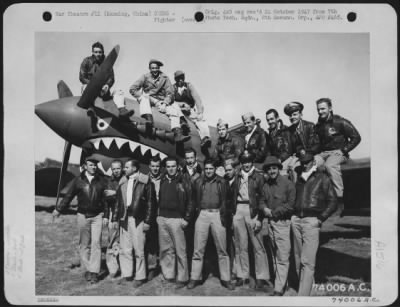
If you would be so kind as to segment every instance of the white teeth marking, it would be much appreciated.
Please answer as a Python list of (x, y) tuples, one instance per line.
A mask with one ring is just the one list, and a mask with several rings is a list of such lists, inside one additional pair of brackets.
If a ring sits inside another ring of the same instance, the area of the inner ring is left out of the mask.
[(99, 149), (100, 141), (102, 139), (94, 139), (96, 140), (91, 140), (92, 143), (97, 150)]
[(144, 154), (151, 148), (145, 145), (141, 144), (140, 147), (140, 149), (143, 156)]
[(126, 143), (126, 141), (122, 139), (118, 138), (117, 139), (116, 137), (115, 142), (117, 146), (119, 150), (120, 149), (122, 145)]
[(103, 138), (102, 140), (104, 145), (105, 145), (108, 150), (110, 146), (112, 141), (114, 140), (111, 138)]
[(128, 143), (129, 147), (132, 152), (133, 153), (137, 148), (139, 145), (141, 154), (144, 155), (149, 149), (150, 151), (152, 156), (157, 156), (155, 155), (159, 154), (160, 158), (163, 159), (167, 157), (167, 155), (157, 150), (146, 145), (145, 145), (124, 139), (120, 138), (106, 137), (102, 137), (104, 138), (98, 138), (89, 140), (97, 150), (98, 150), (100, 146), (100, 142), (102, 142), (107, 149), (109, 149), (113, 140), (116, 144), (119, 150), (124, 144)]
[(129, 146), (132, 152), (134, 152), (138, 145), (137, 144), (137, 143), (129, 141)]

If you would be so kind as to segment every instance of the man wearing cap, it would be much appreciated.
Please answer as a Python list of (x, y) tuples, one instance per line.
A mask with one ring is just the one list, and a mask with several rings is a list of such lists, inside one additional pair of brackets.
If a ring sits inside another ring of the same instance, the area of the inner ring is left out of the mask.
[(280, 170), (283, 166), (276, 156), (269, 156), (266, 159), (263, 169), (268, 175), (268, 179), (264, 184), (263, 189), (267, 205), (264, 209), (265, 216), (268, 217), (271, 231), (268, 231), (273, 245), (275, 277), (274, 286), (274, 295), (278, 296), (282, 296), (285, 291), (288, 277), (289, 265), (289, 260), (291, 244), (290, 239), (290, 221), (296, 197), (295, 185), (286, 177), (280, 174)]
[(105, 197), (111, 195), (106, 191), (108, 188), (108, 183), (105, 177), (99, 175), (97, 171), (97, 165), (98, 161), (92, 156), (86, 158), (83, 166), (84, 170), (81, 174), (74, 179), (62, 201), (57, 205), (53, 212), (53, 217), (57, 218), (60, 214), (70, 203), (76, 195), (78, 199), (78, 204), (77, 219), (79, 234), (79, 246), (81, 263), (85, 269), (85, 279), (92, 284), (98, 282), (98, 276), (100, 271), (101, 257), (101, 243), (102, 225), (107, 226), (108, 222), (108, 218), (102, 217), (106, 214), (107, 208), (105, 205)]
[(222, 285), (230, 290), (235, 289), (230, 281), (231, 277), (230, 272), (230, 262), (227, 247), (226, 226), (231, 215), (227, 202), (227, 184), (224, 179), (216, 175), (216, 167), (215, 162), (211, 159), (206, 159), (204, 163), (204, 175), (197, 180), (194, 185), (194, 199), (197, 218), (195, 223), (194, 244), (194, 251), (192, 261), (191, 277), (188, 285), (188, 289), (192, 289), (201, 283), (202, 278), (201, 275), (206, 247), (210, 230), (212, 235), (218, 256), (218, 263)]
[(243, 115), (242, 114), (242, 119), (243, 123), (246, 128), (246, 134), (244, 139), (245, 141), (245, 149), (254, 155), (254, 163), (260, 163), (264, 162), (266, 156), (270, 155), (269, 148), (267, 138), (269, 138), (265, 131), (257, 124), (254, 114), (251, 112), (249, 112)]
[(236, 286), (242, 286), (250, 278), (250, 269), (248, 249), (249, 237), (253, 247), (255, 261), (256, 287), (259, 289), (263, 288), (266, 283), (270, 287), (270, 276), (267, 255), (263, 243), (263, 239), (260, 232), (264, 215), (264, 209), (266, 206), (263, 190), (264, 179), (262, 175), (257, 172), (253, 164), (254, 155), (245, 150), (239, 158), (241, 165), (241, 171), (236, 176), (231, 188), (232, 198), (233, 230), (234, 228), (236, 266), (237, 272), (237, 281)]
[(289, 128), (294, 149), (298, 157), (305, 154), (307, 152), (314, 154), (319, 153), (319, 141), (318, 136), (315, 131), (315, 127), (313, 123), (306, 121), (302, 119), (302, 112), (304, 108), (303, 104), (299, 102), (291, 102), (286, 104), (284, 108), (284, 113), (288, 116), (291, 123), (292, 124)]
[[(126, 283), (131, 281), (133, 277), (133, 263), (135, 263), (135, 279), (132, 287), (137, 288), (144, 284), (146, 279), (145, 253), (144, 249), (145, 245), (145, 234), (149, 229), (155, 214), (155, 192), (154, 185), (151, 181), (148, 175), (139, 172), (140, 163), (135, 160), (128, 160), (125, 164), (124, 168), (126, 179), (119, 187), (117, 191), (117, 205), (113, 214), (112, 222), (119, 222), (120, 228), (120, 246), (121, 250), (120, 255), (121, 278), (121, 283)], [(133, 250), (135, 255), (135, 262), (133, 258)]]
[(234, 134), (228, 132), (228, 123), (220, 118), (217, 123), (217, 131), (219, 136), (217, 142), (214, 152), (212, 155), (213, 158), (217, 160), (220, 165), (223, 165), (224, 161), (228, 159), (232, 159), (234, 163), (239, 164), (239, 155), (243, 152), (244, 148), (244, 143), (242, 139), (238, 136)]
[[(82, 93), (92, 78), (99, 69), (105, 58), (103, 45), (99, 42), (95, 42), (92, 46), (92, 55), (85, 58), (82, 62), (80, 66), (79, 79), (82, 84)], [(119, 111), (119, 116), (124, 118), (128, 118), (134, 113), (133, 110), (128, 111), (125, 106), (124, 95), (121, 90), (114, 91), (113, 97), (110, 92), (110, 89), (113, 85), (115, 81), (114, 78), (114, 73), (111, 68), (111, 73), (107, 81), (103, 86), (99, 95), (104, 101), (114, 98), (113, 100), (117, 107)]]
[[(178, 104), (174, 102), (174, 89), (167, 75), (160, 71), (160, 67), (163, 66), (163, 62), (153, 59), (149, 61), (149, 68), (150, 72), (141, 76), (129, 89), (130, 94), (136, 98), (140, 104), (140, 111), (141, 115), (146, 121), (146, 127), (151, 128), (153, 124), (153, 119), (151, 106), (155, 106), (162, 113), (166, 114), (170, 120), (171, 125), (171, 129), (174, 133), (176, 142), (183, 142), (188, 140), (190, 136), (182, 134), (181, 122), (186, 120)], [(186, 123), (182, 123), (186, 127), (187, 127)]]
[(208, 148), (211, 144), (210, 134), (208, 125), (206, 121), (203, 116), (204, 111), (204, 107), (201, 100), (200, 96), (191, 83), (185, 81), (185, 72), (179, 70), (174, 73), (174, 78), (176, 83), (173, 85), (174, 89), (174, 97), (175, 101), (180, 107), (184, 115), (189, 116), (195, 123), (198, 129), (201, 141), (201, 147), (205, 147)]
[(188, 262), (186, 246), (185, 231), (192, 218), (193, 210), (192, 183), (180, 174), (178, 172), (178, 164), (176, 158), (168, 157), (165, 162), (166, 166), (166, 174), (162, 178), (160, 183), (159, 200), (159, 212), (157, 219), (159, 237), (160, 255), (160, 263), (163, 276), (166, 282), (176, 282), (176, 289), (184, 288), (187, 283), (189, 278)]
[(319, 244), (319, 236), (321, 225), (336, 209), (337, 205), (337, 197), (330, 179), (325, 172), (320, 171), (317, 167), (314, 158), (312, 154), (307, 153), (300, 157), (301, 168), (296, 185), (296, 199), (294, 207), (294, 214), (291, 219), (291, 224), (293, 235), (293, 242), (296, 270), (299, 277), (299, 285), (298, 296), (309, 296), (313, 285), (316, 259), (316, 256)]
[(278, 111), (274, 109), (270, 109), (266, 111), (266, 120), (268, 124), (268, 129), (270, 145), (271, 154), (276, 157), (280, 160), (282, 164), (282, 168), (280, 170), (281, 175), (287, 176), (293, 181), (294, 168), (299, 165), (298, 159), (295, 155), (291, 140), (290, 132), (287, 126), (283, 124), (282, 120), (280, 119)]
[[(320, 139), (321, 153), (315, 157), (318, 166), (324, 164), (333, 183), (337, 196), (341, 200), (343, 196), (343, 192), (344, 188), (341, 170), (341, 165), (347, 161), (349, 156), (349, 152), (355, 148), (360, 143), (361, 139), (360, 134), (351, 122), (339, 115), (333, 114), (332, 107), (332, 101), (328, 98), (322, 98), (316, 101), (317, 109), (319, 117), (316, 127), (316, 131)], [(340, 206), (342, 206), (344, 202), (340, 201)]]

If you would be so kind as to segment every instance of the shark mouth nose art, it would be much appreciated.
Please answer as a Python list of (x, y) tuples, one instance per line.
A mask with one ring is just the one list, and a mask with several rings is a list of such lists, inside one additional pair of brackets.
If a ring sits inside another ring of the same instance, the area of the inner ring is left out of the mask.
[(150, 158), (159, 155), (160, 158), (163, 159), (167, 157), (167, 155), (156, 149), (143, 144), (138, 143), (133, 141), (121, 138), (115, 137), (102, 137), (88, 140), (93, 146), (96, 151), (100, 153), (104, 152), (111, 156), (120, 156), (121, 154), (129, 156), (134, 156), (137, 158), (145, 157), (145, 156)]

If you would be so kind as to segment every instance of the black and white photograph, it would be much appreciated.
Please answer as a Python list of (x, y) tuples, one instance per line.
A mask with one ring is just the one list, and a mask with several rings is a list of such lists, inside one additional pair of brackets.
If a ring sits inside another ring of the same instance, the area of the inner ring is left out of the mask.
[[(384, 240), (390, 238), (397, 243), (396, 221), (392, 217), (386, 226), (381, 217), (397, 216), (397, 198), (392, 185), (396, 173), (380, 173), (381, 160), (387, 160), (386, 170), (395, 169), (397, 152), (382, 126), (396, 127), (396, 103), (391, 100), (395, 81), (386, 82), (389, 113), (378, 114), (377, 81), (373, 74), (379, 64), (375, 52), (381, 51), (376, 32), (350, 28), (351, 11), (362, 20), (368, 9), (315, 5), (239, 5), (179, 6), (121, 5), (111, 9), (99, 4), (92, 7), (76, 5), (49, 8), (52, 25), (47, 31), (42, 24), (31, 33), (29, 83), (29, 112), (18, 106), (13, 106), (14, 122), (8, 124), (18, 126), (17, 112), (28, 113), (30, 148), (24, 149), (35, 167), (28, 168), (32, 194), (21, 196), (31, 201), (25, 236), (12, 236), (12, 226), (5, 225), (6, 256), (5, 272), (11, 276), (12, 284), (26, 274), (21, 266), (28, 267), (35, 302), (69, 303), (61, 298), (105, 297), (99, 304), (201, 304), (265, 304), (297, 305), (303, 299), (331, 298), (320, 303), (379, 304), (377, 291), (383, 269), (387, 272), (394, 246)], [(6, 86), (12, 84), (17, 98), (25, 93), (14, 78)], [(30, 264), (23, 263), (28, 244), (32, 248)], [(383, 179), (391, 182), (379, 191)], [(66, 21), (83, 25), (65, 26)], [(380, 206), (390, 210), (377, 213)], [(135, 27), (129, 30), (129, 18)]]

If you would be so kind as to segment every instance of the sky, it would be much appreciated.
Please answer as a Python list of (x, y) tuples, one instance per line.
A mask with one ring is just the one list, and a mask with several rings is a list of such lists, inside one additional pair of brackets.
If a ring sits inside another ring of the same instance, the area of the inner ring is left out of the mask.
[[(358, 130), (362, 138), (360, 145), (350, 153), (351, 158), (370, 157), (370, 92), (369, 35), (365, 33), (166, 33), (89, 33), (41, 32), (35, 34), (35, 104), (57, 99), (57, 81), (64, 80), (75, 95), (80, 95), (79, 68), (84, 57), (91, 55), (91, 46), (96, 40), (103, 43), (106, 55), (115, 45), (120, 44), (120, 52), (114, 67), (116, 81), (113, 88), (123, 89), (126, 97), (131, 97), (127, 89), (142, 75), (148, 72), (148, 63), (151, 58), (155, 58), (165, 63), (161, 70), (173, 80), (173, 73), (177, 70), (183, 70), (186, 75), (186, 80), (192, 83), (200, 94), (205, 108), (204, 115), (210, 125), (215, 126), (219, 118), (223, 118), (233, 126), (241, 122), (241, 114), (251, 111), (262, 121), (260, 126), (266, 130), (265, 111), (271, 108), (276, 108), (285, 124), (289, 124), (288, 118), (283, 112), (284, 104), (293, 101), (299, 101), (304, 104), (303, 119), (316, 122), (318, 118), (315, 101), (322, 97), (332, 98), (334, 113), (346, 118), (352, 122)], [(35, 115), (35, 161), (42, 161), (46, 158), (61, 160), (64, 146), (63, 140)], [(80, 149), (73, 146), (70, 163), (79, 163)]]

